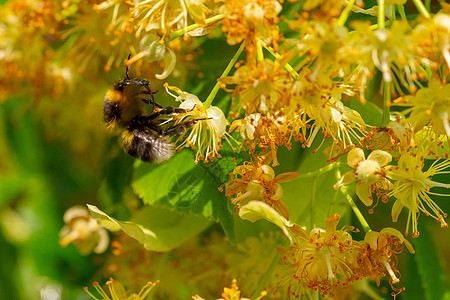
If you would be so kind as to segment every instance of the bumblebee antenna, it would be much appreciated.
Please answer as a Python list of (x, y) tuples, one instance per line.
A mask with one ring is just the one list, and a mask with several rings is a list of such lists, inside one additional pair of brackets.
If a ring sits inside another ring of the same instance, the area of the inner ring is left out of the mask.
[[(131, 64), (127, 64), (127, 61), (126, 63), (126, 76), (128, 80), (130, 79), (128, 74), (129, 72), (129, 71)], [(130, 60), (131, 54), (129, 54), (127, 60), (128, 62), (129, 58)]]

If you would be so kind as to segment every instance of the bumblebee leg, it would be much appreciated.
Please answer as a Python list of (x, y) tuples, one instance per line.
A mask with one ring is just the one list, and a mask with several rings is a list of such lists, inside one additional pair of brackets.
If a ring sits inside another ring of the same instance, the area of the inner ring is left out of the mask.
[(152, 95), (157, 93), (158, 91), (159, 90), (155, 91), (151, 91), (149, 87), (147, 86), (145, 86), (147, 90), (145, 91), (140, 92), (143, 94), (148, 94)]
[(180, 108), (166, 107), (156, 112), (150, 114), (137, 117), (138, 122), (142, 122), (146, 123), (150, 122), (156, 118), (162, 115), (170, 115), (174, 114), (183, 113), (187, 112), (187, 110)]
[(166, 107), (157, 112), (158, 115), (166, 115), (184, 113), (190, 111), (182, 108)]
[[(149, 86), (149, 82), (144, 80), (139, 84), (142, 84), (146, 91), (142, 91), (141, 94), (151, 95), (150, 96), (152, 100), (151, 99), (152, 106), (153, 104), (152, 111), (153, 111), (156, 105), (158, 108), (162, 108), (163, 106), (156, 102), (153, 96), (155, 94), (159, 91), (158, 90), (153, 92), (150, 88)], [(147, 104), (150, 104), (150, 100), (144, 99), (148, 101)]]
[(187, 129), (195, 125), (195, 123), (202, 120), (207, 120), (211, 118), (202, 118), (200, 119), (191, 119), (183, 122), (174, 126), (170, 127), (162, 132), (163, 135), (173, 135), (177, 134), (178, 135), (182, 135), (186, 129)]
[(145, 98), (141, 98), (141, 100), (145, 103), (149, 105), (152, 104), (153, 106), (153, 110), (155, 106), (159, 108), (163, 108), (163, 106), (155, 101), (154, 100), (150, 100)]

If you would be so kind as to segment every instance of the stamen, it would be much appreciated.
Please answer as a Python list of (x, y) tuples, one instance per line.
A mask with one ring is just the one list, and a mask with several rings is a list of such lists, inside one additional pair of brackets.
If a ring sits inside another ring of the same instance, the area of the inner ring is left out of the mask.
[(385, 256), (382, 260), (382, 262), (385, 266), (386, 269), (391, 277), (393, 285), (399, 282), (399, 280), (396, 276), (393, 270), (386, 257)]

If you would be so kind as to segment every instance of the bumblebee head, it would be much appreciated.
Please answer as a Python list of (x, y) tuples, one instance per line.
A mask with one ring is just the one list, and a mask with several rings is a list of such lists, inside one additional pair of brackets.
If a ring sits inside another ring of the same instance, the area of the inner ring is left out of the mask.
[[(147, 80), (140, 79), (135, 76), (130, 76), (129, 72), (131, 65), (132, 64), (126, 64), (125, 76), (118, 82), (114, 85), (114, 89), (120, 92), (124, 92), (125, 89), (130, 85), (138, 87), (147, 86), (150, 84)], [(130, 53), (127, 60), (129, 60), (131, 56), (131, 54)]]

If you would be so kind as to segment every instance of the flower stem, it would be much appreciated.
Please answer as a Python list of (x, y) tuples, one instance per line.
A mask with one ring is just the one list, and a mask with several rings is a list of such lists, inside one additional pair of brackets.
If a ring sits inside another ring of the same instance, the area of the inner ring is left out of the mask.
[[(281, 56), (281, 55), (275, 52), (273, 48), (269, 46), (263, 41), (259, 39), (259, 41), (264, 48), (276, 58), (280, 58)], [(287, 63), (284, 66), (284, 67), (291, 75), (294, 79), (298, 79), (299, 78), (299, 74), (292, 68), (292, 66)]]
[(317, 182), (317, 178), (319, 177), (315, 177), (313, 180), (311, 191), (311, 202), (310, 219), (310, 223), (311, 229), (316, 227), (315, 220), (315, 207), (316, 209), (315, 202)]
[(306, 173), (300, 174), (297, 178), (297, 179), (302, 178), (306, 178), (316, 176), (327, 172), (341, 165), (341, 162), (338, 161), (338, 162), (331, 163), (317, 170)]
[(385, 1), (383, 0), (379, 0), (378, 5), (379, 3), (378, 10), (378, 28), (384, 28), (385, 26)]
[(391, 97), (391, 93), (390, 88), (391, 90), (391, 84), (388, 82), (384, 82), (383, 104), (383, 111), (382, 122), (382, 126), (386, 126), (389, 124), (390, 120), (390, 113)]
[[(349, 204), (362, 226), (365, 233), (366, 233), (372, 230), (371, 229), (361, 212), (353, 200), (351, 196), (348, 191), (348, 187), (346, 186), (342, 186), (341, 185), (340, 190), (346, 198)], [(338, 180), (341, 176), (340, 171), (336, 169), (335, 175)]]
[(346, 186), (342, 186), (340, 189), (342, 193), (343, 193), (350, 205), (350, 206), (361, 224), (365, 233), (366, 233), (372, 230), (362, 214), (358, 207), (356, 205), (349, 193)]
[(209, 25), (220, 20), (224, 18), (224, 15), (220, 14), (213, 17), (206, 19), (205, 22), (207, 24), (200, 24), (196, 23), (189, 26), (185, 28), (183, 28), (171, 33), (169, 38), (168, 40), (170, 41), (175, 39), (179, 37), (200, 27), (204, 27), (205, 25)]
[(280, 257), (277, 253), (269, 266), (263, 276), (259, 281), (259, 283), (256, 289), (256, 291), (250, 300), (254, 300), (261, 296), (260, 292), (264, 289), (271, 279), (272, 274), (275, 268), (278, 264), (280, 260)]
[(424, 5), (421, 0), (413, 0), (413, 2), (421, 15), (427, 18), (429, 18), (431, 17), (430, 14)]
[(348, 1), (346, 6), (339, 17), (338, 21), (337, 21), (336, 25), (340, 26), (344, 26), (346, 21), (347, 21), (349, 14), (356, 0), (351, 0), (349, 1)]
[[(245, 46), (245, 45), (244, 41), (240, 46), (239, 48), (232, 58), (224, 71), (221, 76), (222, 77), (223, 77), (227, 76), (236, 62), (243, 50)], [(206, 110), (211, 104), (218, 92), (222, 83), (218, 80), (211, 92), (208, 96), (203, 105), (203, 106)]]
[(262, 50), (261, 40), (258, 39), (257, 42), (257, 61), (260, 62), (264, 60), (263, 49)]
[(404, 6), (402, 5), (397, 5), (397, 8), (402, 19), (402, 20), (407, 22), (407, 18), (405, 12)]
[(338, 195), (339, 191), (337, 189), (334, 193), (333, 197), (330, 203), (328, 214), (328, 216), (331, 216), (333, 212), (334, 208), (334, 206), (336, 202)]

